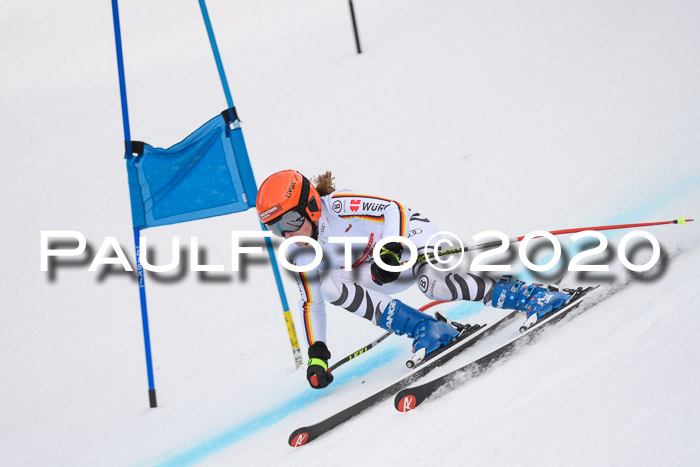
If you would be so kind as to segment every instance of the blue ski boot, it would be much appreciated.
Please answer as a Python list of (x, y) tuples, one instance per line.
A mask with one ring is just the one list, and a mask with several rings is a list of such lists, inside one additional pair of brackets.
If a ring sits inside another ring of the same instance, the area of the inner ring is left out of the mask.
[(413, 349), (414, 355), (419, 353), (423, 356), (445, 346), (459, 334), (457, 330), (448, 324), (406, 305), (397, 299), (393, 299), (388, 305), (384, 311), (379, 322), (379, 326), (398, 335), (406, 335), (413, 339)]
[(527, 286), (523, 281), (516, 280), (512, 280), (512, 276), (503, 276), (499, 282), (495, 284), (492, 299), (492, 306), (505, 309), (514, 309), (520, 311), (525, 311), (527, 319), (523, 327), (527, 329), (544, 316), (564, 306), (571, 297), (569, 294), (557, 291), (550, 291), (541, 284), (534, 283)]

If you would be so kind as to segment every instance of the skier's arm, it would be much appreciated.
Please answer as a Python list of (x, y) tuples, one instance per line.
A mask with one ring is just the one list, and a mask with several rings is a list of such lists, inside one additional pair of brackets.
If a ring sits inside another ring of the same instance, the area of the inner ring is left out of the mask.
[(326, 339), (326, 319), (325, 304), (320, 291), (320, 274), (316, 269), (315, 271), (295, 273), (301, 296), (299, 303), (305, 338), (309, 346), (308, 351), (309, 357), (306, 376), (309, 383), (313, 388), (320, 389), (329, 385), (333, 380), (333, 376), (328, 370), (328, 361), (331, 355), (325, 343)]

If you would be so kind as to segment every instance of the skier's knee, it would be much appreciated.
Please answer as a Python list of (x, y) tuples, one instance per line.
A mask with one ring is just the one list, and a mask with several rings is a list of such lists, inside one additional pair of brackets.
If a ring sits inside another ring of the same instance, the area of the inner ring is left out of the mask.
[(434, 300), (455, 300), (455, 294), (450, 291), (447, 284), (446, 277), (446, 273), (435, 269), (426, 264), (423, 265), (423, 266), (416, 270), (416, 279), (419, 290), (428, 298)]

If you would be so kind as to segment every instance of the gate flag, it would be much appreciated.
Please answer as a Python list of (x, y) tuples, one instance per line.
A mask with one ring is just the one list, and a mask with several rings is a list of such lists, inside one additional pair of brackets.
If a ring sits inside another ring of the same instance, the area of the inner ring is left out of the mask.
[(140, 229), (189, 221), (244, 211), (255, 206), (256, 189), (255, 182), (245, 149), (237, 155), (232, 139), (241, 128), (237, 126), (231, 129), (226, 110), (200, 127), (182, 141), (167, 149), (155, 148), (145, 143), (131, 142), (133, 154), (126, 156), (133, 226)]

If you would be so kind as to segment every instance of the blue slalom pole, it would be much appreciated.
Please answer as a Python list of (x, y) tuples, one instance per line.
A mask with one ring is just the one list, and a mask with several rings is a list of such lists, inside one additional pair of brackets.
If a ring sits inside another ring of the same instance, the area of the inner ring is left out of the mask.
[[(140, 260), (140, 230), (134, 226), (134, 237), (139, 288), (143, 332), (147, 367), (149, 403), (151, 408), (157, 407), (157, 402), (154, 381), (148, 321), (147, 306), (145, 291), (145, 281), (143, 269)], [(133, 157), (128, 114), (128, 109), (123, 59), (120, 26), (117, 0), (112, 0), (112, 5), (115, 37), (117, 58), (119, 79), (121, 100), (124, 132), (126, 147), (126, 157)]]
[(118, 6), (117, 0), (112, 0), (112, 5), (114, 26), (116, 49), (117, 54), (118, 70), (122, 111), (123, 124), (126, 146), (126, 153), (129, 155), (133, 154), (131, 146), (130, 128), (129, 124), (128, 111), (123, 60), (121, 36), (119, 17)]
[(157, 407), (156, 393), (155, 389), (151, 351), (149, 325), (148, 319), (144, 271), (140, 259), (140, 229), (134, 228), (135, 253), (139, 288), (140, 303), (141, 307), (143, 333), (145, 349), (149, 390), (148, 389), (149, 399), (149, 403), (151, 408)]
[[(234, 105), (209, 16), (206, 5), (204, 0), (199, 0), (200, 7), (224, 92), (228, 106), (228, 111), (231, 123), (231, 141), (236, 155), (235, 160), (239, 167), (239, 173), (250, 175), (242, 177), (246, 194), (258, 193), (242, 134), (239, 121), (232, 111)], [(282, 283), (280, 273), (270, 238), (265, 238), (266, 244), (282, 305), (285, 321), (297, 368), (303, 363), (295, 329)], [(249, 200), (249, 206), (254, 207), (254, 200)]]
[[(219, 51), (214, 34), (207, 8), (204, 0), (199, 0), (199, 2), (212, 50), (216, 63), (225, 96), (229, 109), (233, 108), (234, 104), (232, 98), (221, 59)], [(230, 109), (229, 111), (232, 123), (234, 121), (234, 117)]]

